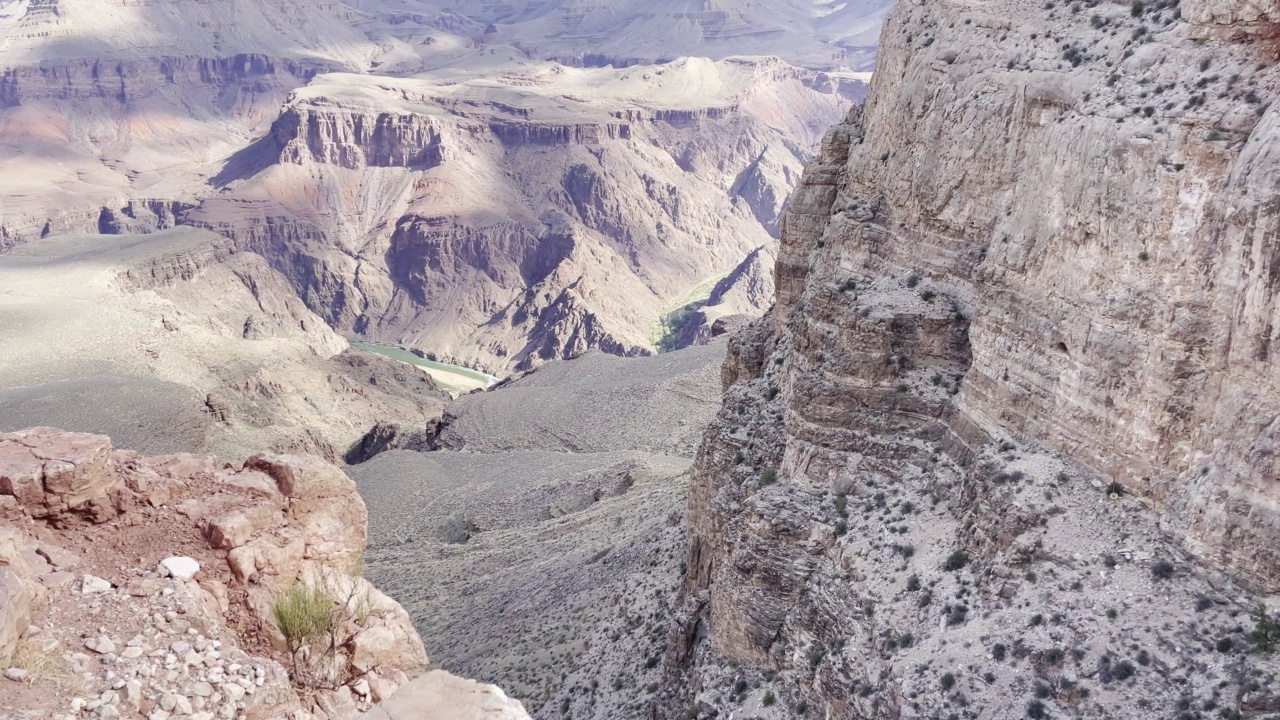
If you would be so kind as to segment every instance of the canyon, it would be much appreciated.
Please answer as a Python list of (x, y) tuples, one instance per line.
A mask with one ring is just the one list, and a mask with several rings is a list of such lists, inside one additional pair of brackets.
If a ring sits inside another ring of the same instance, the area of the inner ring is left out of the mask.
[[(72, 718), (108, 705), (133, 718), (198, 695), (205, 717), (558, 719), (869, 718), (1273, 718), (1280, 715), (1280, 507), (1274, 453), (1280, 398), (1272, 365), (1277, 174), (1276, 4), (1268, 0), (906, 0), (890, 3), (389, 2), (163, 5), (63, 0), (5, 4), (6, 62), (0, 225), (0, 447), (0, 608), (0, 659), (28, 674), (4, 680), (0, 714), (26, 718), (50, 693), (78, 697)], [(270, 609), (294, 584), (377, 599), (342, 625), (351, 637), (332, 646), (324, 688), (307, 684)], [(419, 369), (351, 344), (379, 341), (504, 378), (487, 388), (443, 388)], [(282, 708), (256, 708), (245, 686), (278, 688)], [(117, 645), (143, 648), (111, 671)], [(202, 568), (193, 579), (174, 574), (182, 557)]]
[[(89, 0), (17, 1), (0, 10), (2, 102), (0, 109), (0, 252), (42, 238), (66, 234), (132, 235), (188, 225), (214, 231), (266, 259), (314, 313), (345, 336), (430, 352), (443, 361), (502, 375), (597, 348), (624, 355), (648, 354), (698, 336), (720, 316), (763, 313), (772, 291), (766, 287), (723, 292), (713, 304), (702, 290), (726, 277), (742, 277), (760, 251), (772, 255), (779, 211), (826, 126), (865, 91), (871, 39), (887, 2), (843, 4), (837, 9), (791, 7), (785, 20), (733, 1), (702, 13), (623, 6), (604, 12), (570, 3), (464, 8), (443, 2), (290, 2), (268, 6), (237, 0), (200, 4)], [(661, 65), (647, 64), (656, 27), (693, 23)], [(567, 42), (596, 58), (595, 67), (563, 54)], [(682, 311), (684, 335), (666, 333), (667, 315)], [(639, 22), (650, 30), (626, 35)]]

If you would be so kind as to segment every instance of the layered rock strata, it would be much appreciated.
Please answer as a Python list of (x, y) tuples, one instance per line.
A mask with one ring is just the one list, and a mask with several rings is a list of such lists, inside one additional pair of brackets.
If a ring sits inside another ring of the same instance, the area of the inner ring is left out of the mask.
[(670, 636), (668, 695), (654, 706), (660, 718), (782, 706), (831, 717), (911, 717), (974, 713), (981, 717), (1271, 713), (1280, 691), (1256, 608), (1280, 581), (1275, 549), (1280, 517), (1270, 463), (1276, 393), (1270, 368), (1272, 297), (1266, 239), (1274, 230), (1274, 68), (1256, 25), (1266, 11), (1238, 3), (1038, 3), (905, 2), (886, 23), (872, 95), (829, 134), (783, 219), (775, 312), (735, 340), (724, 369), (726, 406), (704, 440), (690, 494), (691, 538), (682, 613)]

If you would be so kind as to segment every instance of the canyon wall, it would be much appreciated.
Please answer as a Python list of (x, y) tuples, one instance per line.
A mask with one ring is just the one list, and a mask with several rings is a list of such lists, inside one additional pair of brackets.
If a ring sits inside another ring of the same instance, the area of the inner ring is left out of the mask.
[(1267, 40), (1268, 9), (1255, 3), (1098, 2), (973, 4), (901, 2), (885, 25), (872, 95), (829, 134), (783, 219), (775, 311), (735, 340), (725, 367), (726, 405), (705, 439), (689, 497), (691, 537), (683, 609), (669, 639), (667, 696), (654, 705), (658, 717), (782, 703), (843, 717), (913, 717), (973, 705), (981, 717), (1047, 716), (1056, 707), (1077, 716), (1163, 717), (1177, 709), (1259, 712), (1271, 706), (1277, 686), (1226, 681), (1232, 661), (1261, 677), (1274, 677), (1274, 661), (1252, 654), (1245, 613), (1262, 595), (1280, 590), (1280, 501), (1274, 460), (1280, 392), (1270, 348), (1275, 334), (1276, 126), (1274, 48)]
[[(585, 70), (542, 63), (489, 78), (445, 73), (398, 79), (329, 73), (293, 93), (269, 135), (244, 153), (241, 172), (228, 173), (224, 190), (184, 215), (185, 222), (218, 232), (271, 260), (312, 310), (342, 332), (431, 351), (440, 358), (503, 374), (598, 348), (619, 355), (651, 354), (660, 343), (665, 316), (700, 299), (725, 275), (750, 276), (748, 256), (771, 251), (785, 197), (801, 173), (803, 157), (859, 87), (841, 87), (833, 75), (802, 69), (775, 59), (685, 59), (661, 67)], [(725, 288), (713, 302), (726, 314), (759, 313), (770, 299), (767, 283), (755, 281), (737, 293)]]

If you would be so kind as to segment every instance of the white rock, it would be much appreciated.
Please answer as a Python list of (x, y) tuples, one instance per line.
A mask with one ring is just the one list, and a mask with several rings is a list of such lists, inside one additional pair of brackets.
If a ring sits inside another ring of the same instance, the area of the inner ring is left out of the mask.
[(206, 682), (196, 682), (190, 691), (196, 695), (202, 697), (208, 697), (212, 695), (214, 691), (212, 685)]
[(226, 683), (221, 686), (222, 693), (232, 702), (238, 702), (245, 697), (245, 689), (239, 685), (234, 683)]
[(21, 682), (26, 681), (29, 677), (29, 672), (21, 668), (11, 667), (6, 670), (4, 674), (6, 679), (16, 682)]
[(143, 648), (136, 646), (125, 648), (121, 653), (121, 657), (125, 659), (135, 659), (141, 657), (143, 654)]
[(148, 720), (168, 720), (169, 717), (169, 713), (159, 708), (155, 708), (148, 716)]
[(164, 694), (159, 701), (159, 706), (164, 712), (169, 713), (173, 711), (177, 706), (177, 696), (173, 694)]
[(161, 574), (180, 580), (191, 580), (199, 572), (200, 568), (199, 562), (192, 558), (183, 556), (168, 557), (160, 562), (160, 570)]
[(361, 678), (351, 685), (352, 689), (359, 695), (366, 698), (370, 693), (370, 686), (368, 680)]
[(125, 683), (124, 694), (124, 699), (133, 709), (137, 710), (140, 705), (142, 697), (142, 683), (137, 680), (131, 680)]
[(106, 580), (92, 575), (86, 574), (81, 578), (81, 594), (92, 594), (107, 593), (111, 591), (111, 584)]
[(86, 648), (98, 653), (103, 654), (111, 653), (115, 652), (115, 643), (108, 637), (104, 635), (86, 640), (84, 644)]

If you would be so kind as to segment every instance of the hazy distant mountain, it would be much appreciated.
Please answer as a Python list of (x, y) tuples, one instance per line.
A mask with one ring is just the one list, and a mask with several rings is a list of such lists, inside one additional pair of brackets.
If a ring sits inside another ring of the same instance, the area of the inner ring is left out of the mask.
[(511, 2), (476, 2), (472, 0), (401, 0), (398, 4), (372, 0), (358, 0), (356, 5), (373, 13), (385, 13), (397, 6), (404, 13), (445, 10), (484, 25), (486, 43), (513, 42), (536, 56), (600, 63), (607, 62), (649, 62), (693, 55), (717, 59), (733, 55), (776, 55), (790, 61), (810, 65), (869, 69), (881, 21), (894, 2), (890, 0), (604, 0), (515, 0)]

